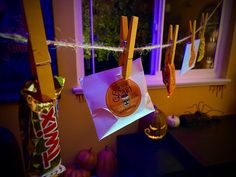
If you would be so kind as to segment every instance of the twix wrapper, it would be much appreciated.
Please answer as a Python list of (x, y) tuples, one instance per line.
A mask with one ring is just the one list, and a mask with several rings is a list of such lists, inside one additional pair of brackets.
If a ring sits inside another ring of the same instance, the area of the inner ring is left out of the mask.
[(22, 90), (21, 99), (19, 108), (20, 128), (22, 133), (23, 145), (23, 152), (26, 172), (27, 176), (48, 177), (56, 176), (65, 171), (65, 167), (61, 163), (61, 149), (59, 136), (58, 125), (57, 118), (58, 120), (58, 99), (64, 85), (65, 79), (60, 77), (55, 77), (54, 80), (56, 99), (46, 102), (42, 102), (37, 99), (38, 91), (36, 81), (27, 82)]

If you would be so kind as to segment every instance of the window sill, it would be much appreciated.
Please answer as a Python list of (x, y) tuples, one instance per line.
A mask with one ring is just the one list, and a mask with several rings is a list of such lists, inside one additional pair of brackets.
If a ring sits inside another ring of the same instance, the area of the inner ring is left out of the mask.
[[(176, 79), (176, 87), (186, 87), (201, 86), (218, 85), (225, 85), (231, 82), (231, 80), (230, 79), (222, 78), (196, 78), (194, 79)], [(150, 78), (146, 77), (147, 85), (148, 85), (148, 89), (154, 89), (161, 88), (165, 88), (163, 81), (157, 78)]]
[[(205, 78), (189, 77), (178, 77), (178, 74), (176, 77), (176, 87), (186, 87), (201, 86), (220, 85), (225, 85), (231, 82), (231, 80), (226, 78), (216, 78), (208, 77), (210, 78), (203, 77)], [(146, 78), (148, 89), (152, 89), (165, 88), (165, 86), (162, 80), (162, 76), (159, 74), (155, 75), (157, 76), (150, 75), (146, 75)], [(81, 86), (76, 86), (72, 88), (72, 92), (76, 95), (83, 94), (83, 92)]]

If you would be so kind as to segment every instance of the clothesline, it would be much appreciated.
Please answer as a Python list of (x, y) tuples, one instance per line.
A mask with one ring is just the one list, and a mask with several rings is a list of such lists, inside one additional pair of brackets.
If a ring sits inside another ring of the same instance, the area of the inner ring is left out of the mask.
[[(47, 40), (47, 45), (53, 45), (56, 47), (64, 47), (76, 49), (76, 48), (91, 49), (104, 50), (116, 52), (123, 52), (125, 48), (121, 47), (116, 47), (100, 45), (81, 44), (70, 42), (60, 41), (54, 40), (56, 41), (51, 40)], [(21, 35), (17, 34), (4, 33), (0, 33), (0, 37), (3, 38), (13, 40), (16, 42), (23, 43), (27, 44), (28, 40), (27, 38)], [(160, 48), (166, 48), (172, 45), (173, 44), (162, 44), (158, 45), (152, 45), (148, 46), (140, 47), (135, 48), (134, 51), (139, 51), (150, 50)], [(223, 2), (221, 1), (223, 0), (221, 0), (209, 16), (207, 20), (207, 23), (221, 4)], [(177, 44), (184, 42), (190, 38), (192, 36), (190, 35), (189, 35), (177, 41)], [(200, 31), (201, 30), (203, 26), (200, 26), (196, 31), (196, 33)]]

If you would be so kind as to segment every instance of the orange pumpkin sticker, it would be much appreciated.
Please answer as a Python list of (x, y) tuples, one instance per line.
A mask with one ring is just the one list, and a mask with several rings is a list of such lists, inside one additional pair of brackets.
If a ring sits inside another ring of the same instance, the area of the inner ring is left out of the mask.
[(139, 86), (133, 81), (129, 79), (125, 80), (126, 79), (121, 79), (111, 84), (106, 93), (106, 103), (108, 108), (113, 114), (117, 116), (122, 117), (128, 116), (135, 112), (139, 105), (141, 101), (141, 92)]

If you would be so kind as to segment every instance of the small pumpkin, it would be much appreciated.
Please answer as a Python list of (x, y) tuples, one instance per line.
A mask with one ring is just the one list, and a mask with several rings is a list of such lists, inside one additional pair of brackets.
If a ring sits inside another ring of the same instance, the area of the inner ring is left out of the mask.
[(73, 170), (74, 172), (74, 167), (73, 166), (69, 166), (67, 167), (66, 168), (66, 169), (64, 173), (62, 174), (64, 174), (63, 177), (69, 177), (72, 172)]
[(117, 175), (117, 161), (115, 153), (106, 145), (105, 148), (100, 151), (99, 152), (97, 156), (98, 161), (96, 171), (97, 177), (116, 177)]
[(91, 177), (91, 175), (90, 171), (89, 171), (82, 169), (77, 169), (71, 166), (72, 167), (67, 167), (67, 168), (64, 174), (64, 177)]
[(139, 120), (139, 131), (144, 132), (147, 137), (153, 139), (160, 139), (164, 137), (167, 131), (167, 123), (166, 121), (167, 117), (164, 112), (155, 106), (155, 111), (140, 119)]
[(90, 171), (94, 169), (95, 169), (97, 162), (97, 154), (91, 150), (93, 149), (91, 148), (89, 149), (84, 149), (80, 150), (76, 156), (75, 163), (79, 165), (80, 168), (86, 170)]

